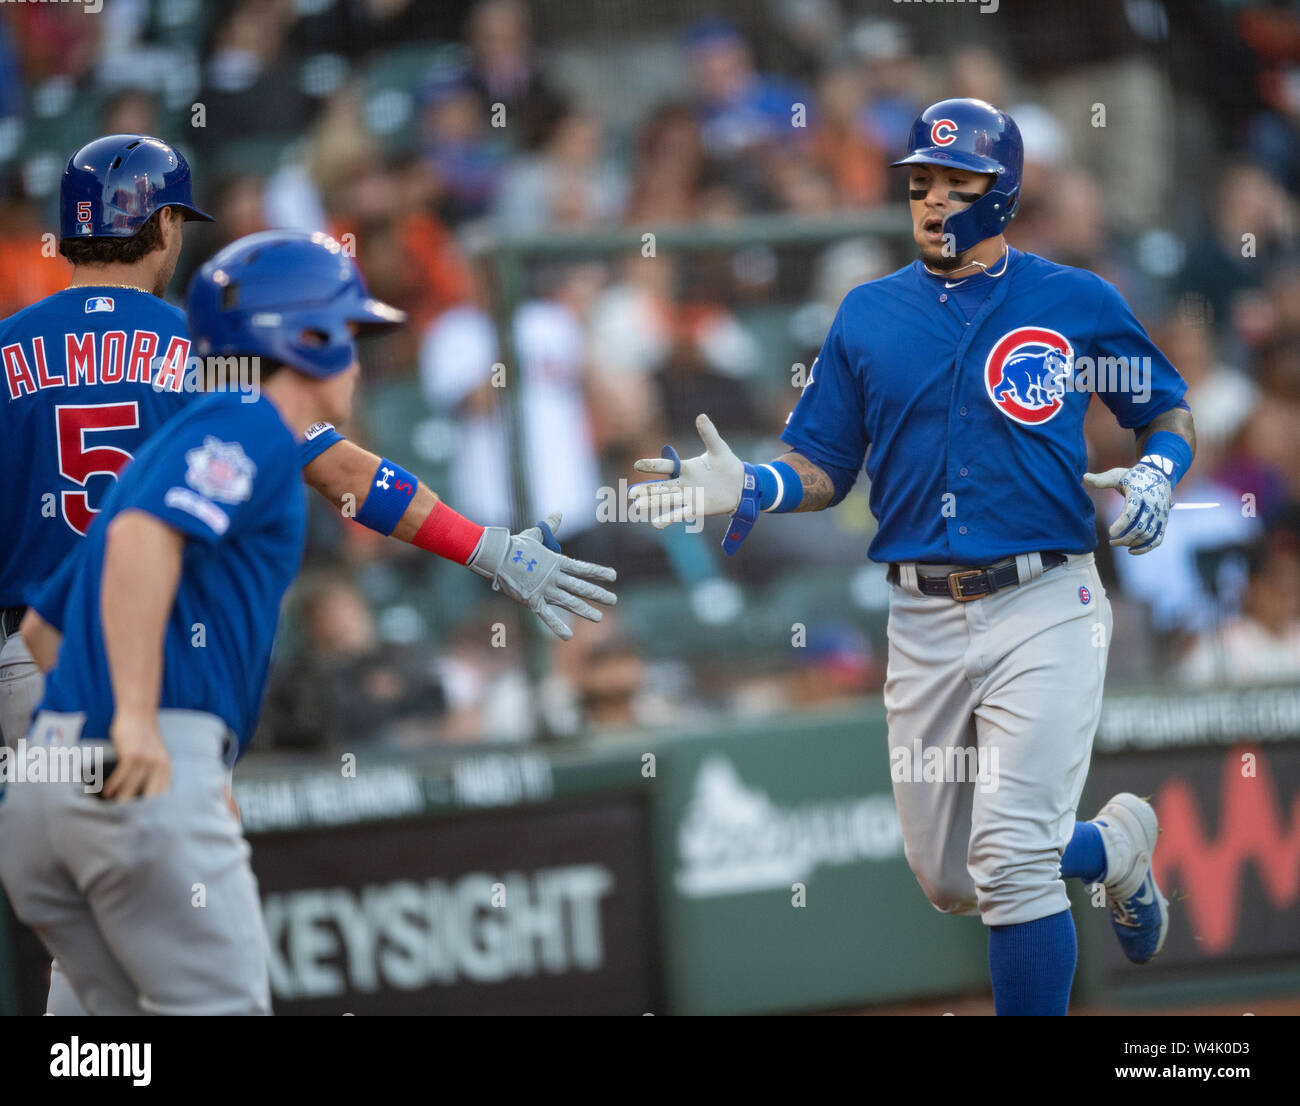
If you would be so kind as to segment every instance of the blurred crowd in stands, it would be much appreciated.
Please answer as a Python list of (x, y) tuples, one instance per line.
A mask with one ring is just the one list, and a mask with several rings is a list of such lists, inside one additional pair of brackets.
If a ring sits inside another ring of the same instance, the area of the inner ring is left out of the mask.
[[(408, 310), (410, 328), (366, 351), (366, 394), (352, 435), (411, 464), (457, 508), (486, 523), (521, 525), (559, 507), (568, 550), (619, 567), (624, 607), (548, 657), (539, 687), (525, 679), (526, 635), (515, 615), (454, 568), (373, 536), (315, 503), (307, 573), (294, 595), (266, 715), (266, 745), (290, 750), (344, 744), (364, 729), (402, 747), (674, 724), (840, 702), (882, 685), (887, 588), (864, 560), (871, 529), (864, 480), (835, 512), (765, 519), (736, 561), (723, 565), (714, 528), (688, 535), (616, 523), (601, 498), (666, 441), (694, 452), (694, 414), (706, 410), (741, 455), (775, 455), (799, 365), (810, 364), (842, 295), (912, 259), (901, 178), (888, 169), (920, 108), (943, 96), (979, 96), (1011, 111), (1026, 140), (1022, 209), (1007, 235), (1014, 247), (1095, 271), (1116, 284), (1189, 384), (1199, 449), (1163, 548), (1141, 559), (1098, 550), (1117, 616), (1110, 686), (1172, 680), (1190, 685), (1300, 680), (1300, 18), (1295, 5), (1204, 0), (1007, 5), (1002, 13), (832, 0), (551, 0), (355, 0), (108, 0), (94, 17), (72, 4), (4, 5), (0, 13), (0, 311), (6, 314), (64, 285), (68, 267), (43, 247), (63, 158), (95, 133), (154, 132), (192, 153), (201, 200), (218, 222), (193, 230), (170, 296), (179, 303), (189, 274), (220, 245), (267, 226), (328, 230), (354, 250), (375, 294)], [(586, 231), (741, 228), (751, 216), (805, 217), (810, 226), (873, 209), (896, 213), (896, 234), (824, 236), (799, 244), (588, 253), (531, 263), (506, 346), (492, 241)], [(1087, 424), (1093, 471), (1132, 463), (1134, 439), (1095, 402)], [(508, 418), (511, 348), (527, 399), (516, 423)], [(1120, 509), (1117, 495), (1097, 493), (1100, 533)], [(511, 443), (517, 443), (527, 486), (511, 483)]]

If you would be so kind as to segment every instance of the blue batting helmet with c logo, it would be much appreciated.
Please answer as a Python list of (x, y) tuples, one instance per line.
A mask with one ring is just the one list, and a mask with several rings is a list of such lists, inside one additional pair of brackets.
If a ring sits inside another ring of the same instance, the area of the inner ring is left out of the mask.
[(1016, 212), (1020, 194), (1023, 163), (1023, 144), (1019, 130), (1011, 117), (985, 101), (970, 98), (942, 100), (925, 109), (912, 125), (906, 155), (891, 165), (928, 164), (997, 175), (989, 190), (965, 210), (947, 217), (943, 231), (953, 236), (953, 247), (958, 255), (987, 238), (1000, 234)]

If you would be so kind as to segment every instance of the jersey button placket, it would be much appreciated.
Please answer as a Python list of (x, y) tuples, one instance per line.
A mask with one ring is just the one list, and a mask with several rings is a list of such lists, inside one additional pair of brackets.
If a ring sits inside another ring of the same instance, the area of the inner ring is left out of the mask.
[[(955, 392), (968, 371), (973, 375), (972, 384), (979, 380), (980, 386), (977, 391), (982, 391), (982, 360), (967, 366), (967, 358), (983, 324), (997, 309), (1005, 298), (1009, 284), (1004, 281), (1000, 281), (977, 311), (973, 319), (963, 320), (966, 324), (954, 356), (955, 382)], [(962, 433), (955, 425), (950, 432), (949, 447), (956, 446), (958, 437), (964, 445)], [(954, 528), (959, 538), (968, 537), (969, 527), (962, 522)], [(970, 409), (965, 403), (957, 407), (958, 418), (965, 419), (970, 415)], [(968, 477), (968, 468), (962, 467), (958, 470), (961, 477)], [(978, 423), (971, 427), (971, 433), (977, 433), (979, 429)], [(963, 542), (960, 550), (954, 551), (960, 554), (968, 546)], [(964, 606), (971, 607), (980, 605), (971, 603)], [(968, 452), (962, 447), (960, 452)]]
[[(963, 429), (954, 426), (953, 433), (953, 444), (964, 453), (964, 444), (965, 435)], [(965, 537), (968, 532), (968, 526), (959, 522), (955, 528), (958, 535)], [(959, 477), (964, 478), (968, 476), (968, 467), (961, 466), (956, 470)], [(963, 405), (958, 408), (958, 415), (965, 419), (968, 413), (968, 407)]]

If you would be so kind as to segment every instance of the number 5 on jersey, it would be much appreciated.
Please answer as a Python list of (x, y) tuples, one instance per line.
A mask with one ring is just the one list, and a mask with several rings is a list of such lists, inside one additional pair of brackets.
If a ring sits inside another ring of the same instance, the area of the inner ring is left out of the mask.
[[(59, 475), (85, 489), (91, 476), (109, 475), (114, 477), (133, 456), (125, 450), (107, 445), (87, 447), (86, 438), (87, 433), (136, 429), (139, 425), (138, 402), (129, 402), (83, 405), (56, 405), (55, 412)], [(77, 534), (85, 536), (99, 509), (90, 507), (88, 492), (65, 490), (61, 492), (62, 517)]]

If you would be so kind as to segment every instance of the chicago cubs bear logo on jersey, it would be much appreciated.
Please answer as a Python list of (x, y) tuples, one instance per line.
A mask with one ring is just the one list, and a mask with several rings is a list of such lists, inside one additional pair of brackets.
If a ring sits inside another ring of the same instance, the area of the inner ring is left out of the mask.
[(1074, 350), (1068, 339), (1058, 332), (1044, 327), (1026, 326), (1010, 331), (995, 343), (986, 361), (985, 374), (986, 389), (991, 400), (1006, 416), (1024, 425), (1040, 425), (1052, 419), (1063, 407), (1074, 359)]

